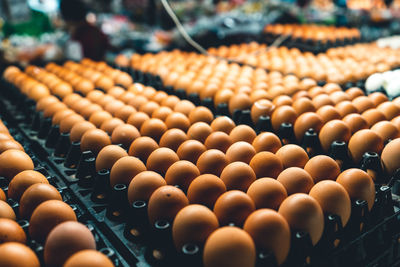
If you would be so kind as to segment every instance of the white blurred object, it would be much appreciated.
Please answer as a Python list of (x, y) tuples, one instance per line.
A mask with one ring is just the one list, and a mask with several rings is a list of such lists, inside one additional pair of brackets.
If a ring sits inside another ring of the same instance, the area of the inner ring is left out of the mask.
[(81, 44), (79, 42), (70, 40), (70, 41), (67, 42), (65, 46), (65, 58), (75, 61), (80, 61), (83, 57), (83, 52)]
[(383, 86), (385, 79), (384, 80), (384, 75), (380, 73), (375, 73), (368, 77), (365, 84), (366, 91), (369, 93), (377, 91)]
[(399, 96), (400, 94), (400, 77), (397, 77), (395, 78), (389, 82), (385, 89), (386, 92), (389, 97), (389, 98), (393, 98)]
[(369, 76), (365, 83), (365, 88), (368, 93), (371, 93), (379, 90), (382, 89), (385, 91), (389, 98), (393, 99), (392, 98), (400, 96), (400, 69), (396, 69), (398, 70), (389, 71), (382, 73), (376, 73)]
[(399, 49), (400, 47), (400, 36), (393, 36), (389, 37), (383, 38), (377, 40), (377, 44), (378, 46), (383, 48), (384, 47), (389, 47), (393, 49)]

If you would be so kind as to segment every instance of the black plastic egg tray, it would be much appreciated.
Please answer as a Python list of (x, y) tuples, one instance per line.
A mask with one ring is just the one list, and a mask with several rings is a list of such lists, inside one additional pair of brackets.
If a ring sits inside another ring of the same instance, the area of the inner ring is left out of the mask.
[[(119, 185), (111, 190), (108, 171), (95, 172), (95, 158), (91, 152), (80, 152), (79, 143), (70, 143), (68, 134), (60, 135), (57, 128), (51, 125), (51, 121), (35, 111), (34, 102), (21, 95), (16, 88), (2, 80), (0, 87), (0, 115), (9, 128), (12, 134), (23, 146), (33, 159), (37, 168), (48, 176), (51, 183), (59, 189), (65, 201), (74, 207), (80, 221), (88, 225), (96, 237), (98, 248), (108, 255), (117, 266), (202, 266), (201, 249), (195, 246), (186, 247), (180, 254), (176, 252), (171, 239), (171, 227), (169, 223), (157, 224), (153, 227), (149, 226), (146, 213), (147, 203), (138, 201), (129, 206), (126, 197), (128, 187)], [(309, 235), (301, 232), (293, 232), (291, 252), (284, 266), (325, 266), (329, 267), (350, 266), (400, 266), (400, 180), (395, 176), (391, 187), (376, 185), (377, 195), (374, 209), (369, 213), (365, 200), (353, 203), (352, 216), (347, 226), (343, 229), (337, 216), (326, 216), (325, 232), (321, 241), (316, 247), (312, 247)], [(157, 89), (189, 99), (198, 105), (204, 105), (211, 108), (216, 115), (229, 115), (227, 107), (223, 105), (215, 109), (211, 100), (199, 101), (198, 97), (184, 95), (185, 92), (175, 91), (171, 88), (164, 88), (159, 77), (135, 71), (130, 71), (135, 81), (150, 85)], [(259, 131), (272, 130), (269, 119), (265, 116), (258, 125), (251, 125), (250, 112), (235, 112), (233, 118), (237, 124), (249, 124)], [(257, 258), (257, 266), (275, 266), (274, 258), (269, 254), (259, 250)], [(317, 152), (318, 137), (310, 130), (302, 147), (312, 146)], [(290, 141), (293, 136), (292, 125), (282, 125), (279, 136)], [(346, 162), (342, 152), (346, 147), (338, 143), (332, 155)], [(33, 241), (29, 242), (40, 258), (44, 246)], [(364, 160), (364, 167), (372, 167), (377, 159), (374, 154)], [(342, 240), (337, 248), (333, 244), (336, 239)], [(17, 203), (10, 200), (13, 207), (17, 210)], [(21, 222), (26, 230), (28, 222)]]

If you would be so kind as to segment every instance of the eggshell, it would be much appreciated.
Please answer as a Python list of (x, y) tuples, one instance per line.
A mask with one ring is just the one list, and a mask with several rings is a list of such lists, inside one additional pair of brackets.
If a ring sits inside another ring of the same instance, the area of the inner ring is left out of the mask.
[(162, 121), (158, 119), (152, 119), (154, 118), (147, 120), (141, 125), (140, 132), (142, 136), (148, 136), (152, 138), (156, 141), (158, 142), (163, 134), (167, 131), (167, 127), (165, 123)]
[(283, 106), (279, 106), (273, 113), (271, 117), (271, 120), (272, 126), (275, 132), (278, 132), (282, 123), (290, 123), (294, 125), (298, 115), (296, 111), (292, 107), (284, 105)]
[(258, 248), (267, 252), (271, 251), (274, 254), (277, 264), (280, 265), (285, 261), (289, 253), (291, 235), (289, 226), (284, 217), (274, 210), (268, 209), (260, 209), (250, 214), (246, 220), (243, 228), (252, 238)]
[(226, 191), (225, 183), (220, 179), (216, 176), (212, 174), (203, 174), (194, 179), (190, 185), (187, 192), (187, 196), (190, 204), (201, 204), (206, 206), (212, 209), (217, 198)]
[(312, 188), (309, 194), (312, 197), (318, 202), (322, 209), (325, 215), (333, 214), (340, 216), (343, 227), (346, 225), (350, 217), (351, 211), (351, 203), (350, 198), (347, 192), (343, 186), (337, 182), (333, 181), (326, 180), (318, 183)]
[(137, 128), (129, 124), (123, 124), (119, 125), (112, 131), (111, 140), (113, 144), (121, 144), (125, 148), (129, 148), (131, 144), (136, 138), (140, 137), (140, 133)]
[(0, 143), (0, 154), (7, 150), (13, 149), (18, 150), (25, 152), (25, 151), (22, 145), (16, 141), (11, 139), (9, 140), (1, 140)]
[(240, 93), (233, 95), (230, 99), (228, 105), (231, 116), (235, 111), (236, 110), (246, 110), (251, 108), (252, 104), (250, 97), (246, 94), (242, 93)]
[(69, 109), (62, 109), (64, 110), (57, 111), (52, 118), (52, 124), (55, 125), (59, 125), (61, 120), (67, 116), (76, 113), (73, 110)]
[(75, 253), (70, 256), (66, 262), (65, 261), (64, 267), (83, 267), (81, 266), (90, 267), (113, 267), (114, 265), (108, 257), (102, 253), (94, 250), (82, 250), (80, 251)]
[(166, 185), (166, 182), (162, 176), (155, 172), (151, 171), (144, 171), (137, 174), (131, 181), (128, 188), (128, 200), (131, 205), (136, 201), (148, 201), (153, 192), (158, 188), (162, 186)]
[(310, 99), (305, 97), (300, 97), (302, 98), (297, 99), (293, 102), (292, 106), (296, 112), (296, 113), (300, 115), (306, 112), (315, 112), (316, 110), (316, 109), (313, 103)]
[(111, 136), (115, 128), (121, 125), (124, 125), (124, 122), (121, 120), (117, 118), (106, 119), (100, 126), (100, 129), (104, 131), (109, 135)]
[(256, 152), (268, 151), (274, 153), (278, 151), (281, 147), (281, 142), (279, 138), (274, 134), (269, 132), (262, 132), (253, 140), (252, 145), (255, 148)]
[(226, 116), (220, 116), (213, 120), (211, 124), (212, 131), (221, 131), (227, 133), (225, 134), (230, 134), (230, 133), (235, 126), (236, 126), (234, 121), (230, 118)]
[(171, 112), (173, 113), (169, 114), (165, 120), (165, 123), (168, 129), (170, 129), (175, 128), (180, 129), (185, 132), (188, 130), (191, 124), (187, 116), (181, 113), (177, 112)]
[(146, 113), (142, 112), (137, 112), (130, 115), (127, 120), (127, 123), (132, 125), (138, 129), (140, 129), (144, 122), (150, 119), (150, 118)]
[(71, 142), (80, 142), (82, 137), (85, 132), (91, 129), (95, 129), (96, 127), (91, 123), (87, 121), (82, 121), (75, 124), (74, 125), (71, 129), (70, 134), (70, 138)]
[(210, 134), (206, 139), (204, 143), (207, 149), (217, 149), (225, 153), (228, 148), (230, 147), (233, 142), (231, 136), (230, 136), (223, 132), (218, 131)]
[(172, 234), (174, 243), (177, 250), (181, 251), (183, 246), (186, 244), (192, 244), (203, 245), (206, 241), (209, 235), (219, 227), (218, 220), (216, 216), (211, 210), (204, 206), (196, 204), (192, 204), (185, 207), (180, 210), (177, 214), (174, 220), (172, 230)]
[(194, 164), (189, 161), (184, 160), (180, 160), (171, 165), (168, 169), (165, 175), (165, 180), (168, 185), (178, 186), (178, 188), (179, 188), (185, 192), (186, 192), (190, 184), (194, 179), (200, 175), (200, 171), (198, 169)]
[(2, 176), (10, 180), (16, 175), (21, 172), (25, 170), (33, 170), (34, 166), (33, 162), (29, 156), (25, 152), (18, 150), (14, 149), (10, 149), (0, 154), (0, 176)]
[(247, 193), (254, 202), (257, 209), (264, 208), (269, 208), (277, 210), (283, 200), (287, 197), (287, 193), (285, 187), (281, 183), (274, 179), (270, 178), (259, 178), (251, 184), (247, 191)]
[(179, 158), (177, 154), (172, 150), (168, 148), (162, 147), (153, 151), (149, 156), (147, 160), (146, 167), (149, 170), (157, 172), (163, 176), (164, 176), (166, 172), (171, 165), (179, 160)]
[(251, 108), (251, 115), (253, 123), (256, 124), (261, 116), (267, 117), (265, 116), (271, 116), (275, 108), (274, 104), (269, 100), (265, 99), (261, 99), (254, 102), (254, 103)]
[(3, 190), (0, 188), (0, 200), (6, 201), (7, 198)]
[(382, 103), (388, 101), (388, 97), (384, 94), (380, 92), (376, 92), (369, 94), (368, 97), (369, 98), (371, 99), (375, 106), (377, 106)]
[(276, 97), (275, 97), (272, 102), (272, 103), (277, 107), (285, 105), (290, 106), (294, 103), (293, 102), (292, 98), (286, 95), (281, 95)]
[(95, 112), (90, 116), (89, 121), (92, 123), (97, 127), (100, 128), (102, 123), (110, 119), (112, 119), (112, 115), (106, 111), (102, 110), (100, 111)]
[(174, 128), (166, 131), (162, 136), (159, 143), (160, 147), (166, 147), (176, 151), (182, 143), (188, 140), (188, 138), (185, 132), (180, 129)]
[(122, 101), (118, 100), (115, 100), (108, 103), (104, 106), (104, 110), (108, 112), (112, 115), (114, 116), (116, 112), (124, 107), (125, 105)]
[(278, 181), (284, 186), (286, 190), (288, 195), (291, 195), (295, 193), (308, 193), (314, 185), (314, 181), (308, 172), (307, 172), (301, 168), (295, 167), (290, 167), (281, 172), (277, 178)]
[(235, 162), (238, 161), (243, 162), (247, 164), (249, 164), (252, 158), (256, 153), (256, 151), (252, 145), (246, 142), (242, 141), (234, 143), (230, 146), (226, 152), (226, 157), (229, 163)]
[(292, 144), (288, 144), (283, 146), (276, 152), (276, 156), (279, 158), (283, 165), (284, 170), (285, 169), (291, 167), (296, 167), (303, 168), (307, 162), (308, 162), (309, 158), (306, 152), (302, 147)]
[(207, 138), (213, 131), (213, 129), (207, 123), (203, 122), (197, 122), (191, 125), (187, 132), (187, 135), (190, 140), (191, 139), (197, 140), (203, 143), (204, 143)]
[(14, 211), (8, 203), (4, 201), (0, 200), (0, 218), (5, 218), (10, 219), (15, 221), (16, 219), (16, 215)]
[(276, 178), (283, 169), (283, 167), (282, 163), (278, 157), (274, 154), (270, 152), (264, 151), (256, 154), (251, 160), (249, 164), (254, 171), (256, 175), (257, 178), (265, 177), (269, 177)]
[(156, 118), (161, 120), (164, 121), (165, 121), (168, 116), (173, 113), (173, 110), (168, 107), (162, 106), (161, 106), (155, 110), (154, 111), (152, 114), (152, 118)]
[(371, 177), (365, 172), (359, 169), (352, 168), (354, 169), (349, 169), (344, 171), (338, 176), (336, 181), (344, 187), (348, 193), (352, 201), (363, 200), (367, 201), (369, 210), (371, 210), (373, 206), (375, 199), (375, 188), (374, 183)]
[(376, 109), (369, 109), (361, 114), (361, 115), (367, 122), (370, 127), (371, 127), (378, 122), (386, 120), (386, 118), (384, 114), (380, 111)]
[(110, 170), (116, 161), (123, 157), (128, 156), (127, 152), (122, 148), (120, 146), (114, 145), (108, 145), (101, 149), (97, 156), (95, 164), (96, 168), (96, 171), (101, 171), (99, 170), (105, 169)]
[(206, 147), (203, 144), (196, 140), (187, 140), (180, 145), (177, 151), (177, 153), (178, 157), (182, 160), (187, 160), (195, 164), (197, 163), (197, 161), (201, 154), (202, 154), (206, 151)]
[(344, 117), (349, 114), (354, 113), (358, 113), (358, 111), (356, 107), (351, 103), (353, 102), (347, 101), (342, 101), (335, 105), (336, 110), (338, 111), (341, 117)]
[(198, 168), (201, 174), (213, 174), (218, 176), (220, 175), (222, 171), (228, 163), (228, 162), (224, 153), (219, 150), (215, 149), (210, 149), (201, 154), (198, 159), (196, 165)]
[(396, 139), (396, 138), (400, 137), (400, 133), (397, 127), (392, 123), (388, 121), (381, 121), (379, 122), (378, 122), (371, 127), (371, 130), (378, 134), (384, 141)]
[(304, 169), (306, 171), (310, 174), (314, 181), (314, 183), (316, 183), (323, 180), (335, 180), (336, 178), (340, 173), (340, 168), (337, 162), (330, 157), (323, 155), (319, 155), (310, 159), (305, 166)]
[(57, 112), (64, 109), (67, 109), (67, 107), (64, 103), (60, 102), (55, 102), (47, 106), (43, 109), (43, 115), (45, 118), (49, 118), (51, 117)]
[(257, 135), (255, 131), (250, 127), (246, 125), (239, 125), (232, 129), (232, 130), (229, 135), (233, 143), (241, 141), (246, 141), (244, 142), (252, 143), (254, 139), (255, 139)]
[(158, 143), (151, 138), (146, 136), (142, 136), (134, 140), (130, 146), (128, 154), (135, 157), (139, 158), (145, 164), (150, 154), (154, 151), (159, 148)]
[(152, 225), (159, 220), (164, 220), (172, 223), (177, 213), (183, 208), (189, 204), (188, 198), (185, 195), (182, 190), (170, 185), (166, 185), (160, 187), (154, 191), (149, 200), (148, 207), (148, 212), (149, 220)]
[(387, 120), (390, 120), (400, 115), (400, 107), (396, 106), (397, 105), (391, 102), (384, 102), (380, 104), (377, 107), (377, 109), (382, 112), (385, 116)]
[(96, 242), (90, 230), (84, 225), (78, 222), (70, 221), (61, 223), (54, 227), (49, 234), (44, 246), (44, 261), (46, 264), (46, 266), (60, 266), (64, 264), (67, 259), (75, 253), (82, 250), (89, 249), (96, 250)]
[(348, 89), (344, 92), (352, 99), (356, 99), (355, 98), (360, 96), (364, 96), (364, 92), (359, 88), (355, 87), (353, 87)]
[(138, 110), (145, 113), (149, 116), (151, 117), (154, 111), (160, 107), (161, 106), (157, 103), (153, 101), (148, 101), (142, 104), (141, 104)]
[(77, 221), (75, 213), (71, 207), (67, 204), (59, 200), (47, 200), (35, 208), (30, 219), (29, 232), (31, 238), (36, 240), (39, 242), (44, 242), (52, 229), (59, 224), (66, 221)]
[(9, 242), (16, 242), (20, 243), (25, 244), (27, 239), (24, 231), (20, 225), (16, 222), (13, 220), (5, 218), (0, 218), (0, 244), (1, 244)]
[(28, 187), (23, 194), (20, 199), (19, 214), (20, 218), (28, 219), (29, 220), (33, 211), (34, 211), (37, 206), (44, 202), (48, 200), (58, 200), (63, 201), (62, 197), (58, 190), (53, 186), (49, 184), (43, 183), (37, 183)]
[(328, 105), (329, 106), (324, 106), (318, 109), (316, 113), (320, 116), (324, 124), (332, 120), (339, 119), (337, 120), (341, 119), (341, 116), (338, 110), (332, 106)]
[(369, 109), (375, 108), (375, 106), (373, 102), (366, 96), (360, 96), (352, 100), (353, 105), (356, 107), (359, 113), (362, 113), (368, 110)]
[(19, 201), (21, 197), (25, 191), (27, 189), (32, 185), (38, 183), (42, 183), (49, 184), (49, 183), (47, 179), (44, 175), (39, 172), (32, 170), (27, 170), (19, 173), (15, 176), (14, 177), (11, 181), (8, 188), (8, 197), (13, 199)]
[(393, 175), (398, 168), (400, 167), (399, 164), (400, 152), (399, 154), (400, 139), (395, 139), (388, 143), (384, 148), (382, 152), (381, 158), (384, 169), (389, 175)]
[(248, 233), (239, 228), (227, 226), (228, 227), (223, 227), (216, 230), (209, 236), (204, 246), (203, 259), (203, 263), (205, 267), (213, 267), (228, 266), (233, 267), (254, 266), (256, 261), (256, 250), (254, 242)]
[(310, 128), (314, 129), (314, 131), (318, 133), (322, 127), (323, 123), (322, 119), (318, 114), (310, 112), (306, 112), (299, 116), (294, 124), (294, 131), (296, 138), (298, 142), (302, 142), (304, 135)]
[(353, 134), (358, 131), (364, 129), (368, 129), (369, 127), (368, 122), (365, 120), (366, 119), (359, 114), (352, 113), (354, 114), (350, 114), (344, 117), (343, 120), (347, 125), (350, 129), (352, 134)]
[(98, 129), (90, 129), (85, 132), (82, 137), (80, 147), (82, 152), (85, 151), (91, 151), (96, 155), (99, 153), (102, 148), (108, 145), (111, 145), (111, 141), (110, 138), (107, 133), (102, 130)]
[(128, 156), (124, 156), (116, 160), (112, 167), (110, 173), (110, 184), (113, 188), (117, 184), (122, 184), (129, 185), (132, 179), (138, 174), (142, 172), (147, 170), (146, 167), (141, 160), (135, 157)]
[(355, 163), (359, 163), (361, 160), (364, 153), (369, 152), (375, 152), (380, 154), (383, 148), (383, 141), (381, 137), (373, 131), (368, 129), (364, 129), (355, 133), (350, 139), (348, 146), (351, 157)]
[(319, 134), (319, 136), (320, 142), (322, 147), (327, 154), (330, 149), (331, 145), (334, 141), (342, 141), (348, 143), (349, 140), (351, 136), (351, 133), (349, 127), (343, 121), (339, 120), (332, 120), (328, 122), (322, 127), (322, 128)]
[(214, 212), (217, 217), (219, 221), (220, 225), (226, 225), (233, 224), (237, 226), (241, 227), (246, 219), (255, 209), (255, 205), (252, 199), (245, 193), (241, 191), (237, 190), (232, 190), (221, 194), (215, 203), (214, 208)]
[(221, 179), (224, 183), (228, 191), (229, 190), (240, 190), (246, 192), (250, 184), (254, 182), (256, 178), (255, 174), (252, 168), (248, 164), (241, 162), (233, 162), (226, 166), (223, 170), (220, 176)]
[(316, 200), (310, 196), (306, 194), (301, 193), (297, 193), (290, 196), (283, 201), (278, 211), (286, 220), (292, 230), (303, 231), (309, 234), (311, 238), (312, 244), (315, 245), (319, 241), (322, 236), (324, 227), (324, 219), (323, 212), (320, 206)]
[(25, 267), (41, 267), (40, 263), (35, 253), (27, 246), (23, 244), (15, 242), (8, 242), (0, 245), (0, 266), (20, 267), (24, 266)]
[(81, 116), (77, 114), (71, 114), (65, 117), (66, 118), (61, 119), (59, 129), (60, 133), (69, 133), (74, 125), (79, 122), (84, 121), (84, 118)]
[(127, 122), (129, 117), (133, 114), (137, 112), (137, 111), (134, 107), (127, 105), (125, 105), (125, 106), (115, 112), (115, 117), (120, 119), (124, 121), (125, 122)]

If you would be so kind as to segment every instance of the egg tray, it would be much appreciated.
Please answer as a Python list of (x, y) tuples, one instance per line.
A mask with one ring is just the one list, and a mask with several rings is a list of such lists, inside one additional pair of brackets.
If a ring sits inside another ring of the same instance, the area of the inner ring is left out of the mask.
[[(1, 108), (2, 113), (7, 115), (6, 120), (16, 122), (20, 131), (29, 142), (40, 157), (68, 186), (71, 194), (79, 200), (79, 207), (85, 211), (85, 215), (93, 219), (94, 225), (98, 225), (100, 234), (105, 234), (113, 243), (107, 246), (112, 248), (122, 256), (119, 260), (121, 266), (131, 266), (135, 264), (142, 266), (201, 266), (201, 250), (195, 246), (189, 246), (185, 248), (184, 253), (178, 255), (173, 247), (171, 239), (171, 225), (167, 222), (157, 222), (154, 228), (148, 227), (146, 208), (146, 203), (136, 201), (131, 208), (120, 203), (128, 203), (126, 196), (126, 186), (117, 186), (112, 190), (108, 183), (109, 179), (109, 171), (95, 172), (94, 164), (95, 160), (91, 152), (80, 153), (79, 144), (69, 144), (69, 151), (76, 151), (67, 155), (67, 135), (55, 136), (56, 129), (47, 126), (38, 112), (35, 116), (32, 123), (28, 123), (34, 112), (33, 102), (11, 94), (6, 94), (20, 104), (14, 105), (3, 97)], [(326, 216), (325, 238), (315, 249), (311, 246), (309, 236), (299, 232), (293, 233), (291, 254), (284, 266), (311, 266), (394, 266), (400, 262), (400, 247), (398, 241), (400, 237), (400, 221), (399, 200), (397, 195), (393, 195), (395, 206), (392, 202), (391, 188), (377, 186), (377, 203), (371, 216), (368, 212), (365, 202), (354, 203), (352, 219), (353, 226), (347, 226), (344, 231), (349, 238), (345, 244), (336, 249), (332, 245), (334, 240), (344, 233), (335, 229), (341, 229), (338, 218), (334, 216)], [(267, 264), (274, 267), (274, 259), (268, 254), (260, 252), (258, 256), (257, 266), (263, 266)], [(398, 179), (392, 189), (399, 195), (400, 189)], [(69, 159), (72, 164), (72, 169), (64, 166)], [(360, 233), (359, 226), (361, 221), (365, 226)], [(53, 156), (58, 151), (63, 157)]]

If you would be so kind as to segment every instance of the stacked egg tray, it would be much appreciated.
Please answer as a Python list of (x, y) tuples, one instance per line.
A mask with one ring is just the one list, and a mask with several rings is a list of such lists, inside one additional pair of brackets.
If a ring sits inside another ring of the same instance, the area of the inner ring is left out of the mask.
[[(77, 208), (80, 220), (92, 225), (102, 242), (99, 246), (112, 256), (113, 262), (116, 266), (202, 266), (202, 252), (200, 247), (195, 245), (187, 245), (180, 254), (176, 252), (171, 239), (171, 222), (159, 222), (153, 227), (149, 227), (145, 202), (137, 201), (130, 207), (127, 200), (127, 185), (117, 185), (111, 190), (110, 183), (110, 172), (106, 170), (95, 171), (96, 158), (93, 153), (88, 151), (81, 152), (79, 143), (70, 143), (68, 134), (60, 134), (57, 126), (52, 126), (51, 119), (43, 117), (43, 113), (35, 111), (35, 102), (29, 99), (11, 84), (2, 79), (0, 111), (5, 120), (14, 130), (21, 142), (30, 146), (26, 148), (32, 155), (37, 155), (38, 165), (45, 166), (39, 170), (47, 170), (58, 189), (62, 189), (64, 199), (70, 199)], [(324, 234), (317, 246), (313, 247), (309, 234), (300, 231), (292, 233), (290, 253), (283, 266), (395, 266), (400, 263), (400, 219), (399, 200), (400, 188), (398, 172), (392, 177), (387, 177), (376, 163), (381, 161), (376, 153), (364, 153), (362, 165), (353, 164), (348, 157), (346, 144), (342, 142), (333, 142), (329, 156), (343, 163), (343, 170), (354, 166), (377, 174), (375, 207), (369, 212), (367, 201), (353, 201), (351, 217), (345, 229), (341, 225), (340, 217), (326, 214)], [(143, 72), (130, 70), (134, 80), (182, 98), (186, 98), (184, 92), (163, 86), (160, 78)], [(251, 125), (257, 132), (274, 131), (269, 117), (261, 117), (255, 126), (252, 121), (250, 111), (235, 111), (233, 118), (236, 123)], [(301, 145), (311, 156), (324, 154), (316, 134), (311, 128), (306, 133)], [(277, 133), (284, 143), (297, 143), (291, 123), (283, 123)], [(272, 253), (258, 250), (256, 266), (277, 266), (276, 261)], [(216, 115), (230, 115), (228, 107), (224, 104), (215, 110), (213, 103), (189, 97), (195, 104), (209, 106)], [(342, 241), (336, 249), (334, 244), (338, 238)]]

